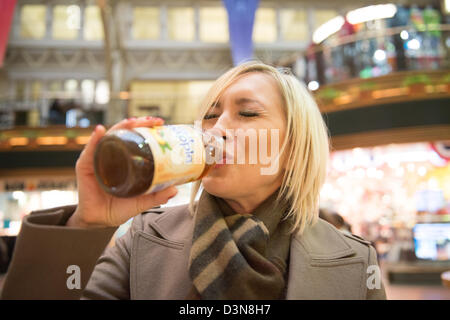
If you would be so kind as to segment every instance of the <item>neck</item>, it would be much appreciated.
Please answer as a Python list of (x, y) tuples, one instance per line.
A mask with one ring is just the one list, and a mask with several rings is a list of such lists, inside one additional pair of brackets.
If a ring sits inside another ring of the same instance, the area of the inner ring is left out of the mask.
[(239, 197), (231, 199), (223, 199), (235, 212), (243, 214), (244, 213), (249, 214), (253, 213), (256, 208), (277, 190), (280, 186), (275, 183), (272, 187), (258, 192), (254, 192), (248, 196)]

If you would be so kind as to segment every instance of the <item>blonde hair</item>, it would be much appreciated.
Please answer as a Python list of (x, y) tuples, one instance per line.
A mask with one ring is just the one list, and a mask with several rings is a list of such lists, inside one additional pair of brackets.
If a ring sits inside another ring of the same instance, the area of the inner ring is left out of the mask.
[[(329, 153), (329, 141), (328, 131), (315, 101), (307, 89), (295, 76), (282, 72), (271, 66), (255, 61), (250, 61), (235, 67), (231, 69), (216, 80), (206, 95), (200, 107), (199, 119), (203, 119), (210, 107), (230, 85), (243, 75), (252, 72), (260, 72), (271, 76), (277, 83), (284, 102), (284, 111), (287, 122), (286, 135), (282, 145), (280, 154), (287, 151), (285, 170), (277, 201), (288, 201), (288, 212), (286, 218), (292, 218), (293, 223), (292, 232), (302, 233), (307, 225), (312, 225), (318, 221), (319, 199), (320, 190), (326, 177), (327, 164)], [(194, 213), (194, 203), (202, 181), (198, 181), (193, 184), (189, 208), (192, 214)]]

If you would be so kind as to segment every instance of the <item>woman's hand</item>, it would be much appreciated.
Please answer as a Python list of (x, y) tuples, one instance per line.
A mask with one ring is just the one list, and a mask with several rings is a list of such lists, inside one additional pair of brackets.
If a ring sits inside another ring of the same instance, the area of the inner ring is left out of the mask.
[[(76, 163), (76, 174), (78, 189), (78, 194), (79, 202), (76, 210), (68, 221), (66, 225), (74, 227), (107, 227), (118, 226), (124, 223), (131, 218), (148, 209), (165, 203), (177, 194), (177, 189), (173, 186), (152, 194), (147, 194), (131, 198), (121, 198), (115, 197), (107, 193), (99, 186), (94, 173), (94, 154), (96, 146), (99, 141), (105, 134), (105, 129), (102, 125), (98, 125), (95, 129)], [(125, 129), (129, 129), (137, 127), (150, 127), (164, 124), (161, 118), (146, 117), (144, 118), (133, 118), (124, 120), (111, 127), (110, 130)]]

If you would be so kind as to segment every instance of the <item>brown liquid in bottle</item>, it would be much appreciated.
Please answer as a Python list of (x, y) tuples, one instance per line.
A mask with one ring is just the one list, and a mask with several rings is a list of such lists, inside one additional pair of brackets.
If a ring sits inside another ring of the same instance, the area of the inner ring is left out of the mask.
[(144, 137), (137, 132), (132, 130), (117, 130), (103, 137), (97, 146), (94, 158), (95, 171), (98, 182), (105, 191), (117, 197), (132, 197), (146, 192), (150, 187), (153, 179), (154, 167), (153, 155), (149, 146), (145, 141)]
[[(97, 145), (94, 157), (94, 166), (96, 178), (103, 190), (112, 195), (119, 197), (132, 197), (140, 195), (148, 191), (152, 185), (155, 167), (153, 154), (150, 147), (141, 134), (133, 130), (117, 130), (104, 136)], [(205, 164), (204, 170), (197, 179), (200, 179), (207, 174), (213, 165)], [(207, 147), (206, 152), (210, 155), (214, 155), (214, 149)]]

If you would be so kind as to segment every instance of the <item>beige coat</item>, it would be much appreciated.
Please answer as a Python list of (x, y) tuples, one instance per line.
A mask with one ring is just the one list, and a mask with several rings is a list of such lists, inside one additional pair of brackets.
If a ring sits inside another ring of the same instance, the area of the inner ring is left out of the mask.
[[(90, 229), (70, 228), (64, 225), (76, 207), (70, 206), (35, 212), (24, 218), (21, 231), (17, 240), (13, 258), (6, 277), (2, 294), (2, 299), (185, 299), (192, 285), (188, 272), (188, 261), (193, 231), (193, 219), (188, 212), (187, 205), (174, 207), (153, 209), (136, 217), (127, 233), (115, 241), (115, 247), (105, 248), (117, 228)], [(354, 236), (345, 235), (322, 219), (316, 225), (307, 228), (302, 236), (293, 237), (291, 243), (286, 299), (386, 299), (384, 287), (369, 289), (366, 281), (375, 273), (367, 267), (377, 264), (376, 252), (369, 242)], [(68, 289), (67, 281), (74, 273), (68, 267), (72, 265), (80, 266), (81, 289)]]

